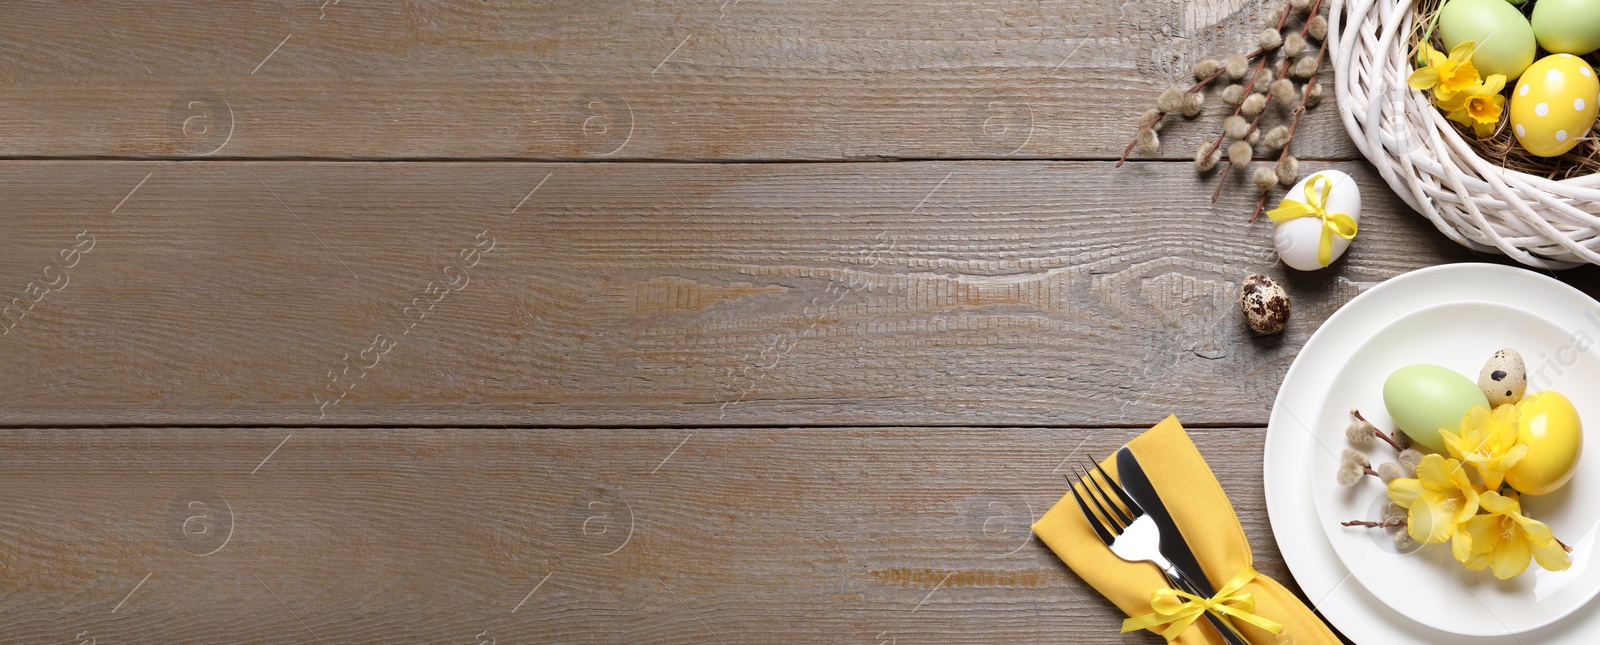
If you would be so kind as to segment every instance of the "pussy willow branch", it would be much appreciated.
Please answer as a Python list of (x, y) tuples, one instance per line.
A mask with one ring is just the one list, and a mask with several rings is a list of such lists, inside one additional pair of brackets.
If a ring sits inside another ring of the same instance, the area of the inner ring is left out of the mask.
[[(1195, 83), (1182, 93), (1186, 96), (1192, 94), (1219, 78), (1226, 72), (1225, 66), (1221, 66), (1218, 70), (1206, 78)], [(1121, 167), (1130, 155), (1137, 142), (1137, 137), (1126, 146), (1115, 167)], [(1264, 57), (1266, 50), (1258, 49), (1246, 56), (1247, 61), (1253, 60), (1259, 56)], [(1152, 127), (1164, 120), (1166, 113), (1159, 113), (1156, 118), (1150, 125)]]
[[(1358, 409), (1352, 408), (1349, 413), (1359, 421), (1372, 425), (1376, 437), (1382, 440), (1388, 444), (1398, 453), (1404, 450), (1389, 434), (1378, 428), (1364, 417)], [(1260, 208), (1258, 204), (1257, 212), (1259, 213)], [(1292, 136), (1293, 128), (1290, 131)], [(1287, 145), (1284, 150), (1287, 151)], [(1265, 198), (1263, 194), (1263, 203)]]
[[(1284, 160), (1288, 156), (1299, 120), (1307, 108), (1305, 104), (1310, 92), (1310, 88), (1315, 86), (1318, 72), (1313, 72), (1306, 82), (1300, 104), (1294, 111), (1294, 117), (1288, 132), (1289, 138), (1281, 152), (1274, 170), (1279, 170)], [(1263, 192), (1250, 219), (1253, 222), (1260, 214), (1264, 208), (1269, 193)], [(1317, 56), (1317, 65), (1319, 69), (1327, 47), (1327, 43), (1325, 39), (1321, 44)], [(1399, 447), (1394, 442), (1385, 437), (1398, 451)]]
[[(1316, 0), (1311, 6), (1300, 32), (1303, 38), (1308, 31), (1309, 24), (1318, 14), (1322, 0)], [(1211, 200), (1214, 204), (1220, 195), (1222, 181), (1226, 179), (1233, 164), (1230, 161), (1219, 174), (1218, 183)], [(1244, 91), (1245, 96), (1248, 96), (1255, 81), (1255, 77), (1259, 75), (1260, 71), (1265, 68), (1266, 57), (1263, 56)], [(1204, 157), (1208, 157), (1219, 148), (1226, 134), (1225, 130), (1216, 140)], [(1254, 119), (1246, 133), (1246, 137), (1254, 130), (1265, 110)], [(1291, 11), (1285, 10), (1283, 15), (1280, 19), (1277, 29), (1281, 31)], [(1283, 67), (1276, 79), (1281, 79), (1287, 72), (1290, 62), (1286, 57)], [(1238, 115), (1242, 109), (1243, 101), (1233, 114)], [(1263, 199), (1257, 203), (1264, 204), (1265, 193), (1263, 193)], [(1321, 54), (1319, 50), (1318, 63), (1320, 67)], [(1326, 47), (1326, 39), (1323, 39), (1323, 47)], [(1302, 107), (1305, 102), (1302, 98)], [(1314, 81), (1315, 74), (1311, 77)], [(1256, 217), (1252, 215), (1252, 220)]]
[(1341, 526), (1350, 527), (1383, 528), (1388, 528), (1403, 527), (1407, 526), (1407, 522), (1403, 520), (1376, 522), (1364, 520), (1349, 521), (1341, 522)]

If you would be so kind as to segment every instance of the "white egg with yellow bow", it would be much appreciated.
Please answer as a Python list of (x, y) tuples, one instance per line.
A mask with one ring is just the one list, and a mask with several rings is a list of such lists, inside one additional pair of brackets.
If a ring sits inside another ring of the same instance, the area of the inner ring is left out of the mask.
[(1324, 170), (1306, 177), (1290, 189), (1278, 207), (1267, 212), (1274, 225), (1274, 247), (1285, 264), (1297, 270), (1309, 271), (1323, 268), (1333, 263), (1344, 253), (1356, 235), (1361, 211), (1360, 194), (1355, 182), (1349, 175), (1337, 170)]

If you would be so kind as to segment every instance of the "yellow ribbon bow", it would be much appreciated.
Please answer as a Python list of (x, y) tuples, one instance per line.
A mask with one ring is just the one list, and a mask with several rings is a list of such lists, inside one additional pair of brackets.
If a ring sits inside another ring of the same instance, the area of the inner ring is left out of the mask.
[[(1342, 213), (1329, 213), (1326, 209), (1326, 204), (1333, 182), (1325, 175), (1319, 174), (1314, 176), (1306, 183), (1304, 191), (1306, 199), (1304, 203), (1292, 200), (1286, 196), (1280, 203), (1279, 207), (1266, 213), (1272, 222), (1280, 222), (1303, 217), (1318, 217), (1322, 223), (1322, 230), (1319, 243), (1318, 260), (1321, 265), (1326, 266), (1332, 262), (1332, 239), (1336, 235), (1347, 240), (1353, 240), (1357, 233), (1357, 223), (1350, 215)], [(1320, 192), (1315, 188), (1320, 184)]]
[(1248, 567), (1218, 591), (1214, 597), (1206, 598), (1169, 588), (1159, 589), (1152, 594), (1152, 613), (1126, 619), (1120, 630), (1124, 633), (1145, 629), (1155, 630), (1157, 625), (1168, 624), (1166, 628), (1158, 632), (1170, 643), (1186, 630), (1190, 625), (1209, 610), (1247, 622), (1276, 635), (1283, 631), (1283, 625), (1255, 614), (1254, 594), (1239, 592), (1259, 574), (1252, 568)]

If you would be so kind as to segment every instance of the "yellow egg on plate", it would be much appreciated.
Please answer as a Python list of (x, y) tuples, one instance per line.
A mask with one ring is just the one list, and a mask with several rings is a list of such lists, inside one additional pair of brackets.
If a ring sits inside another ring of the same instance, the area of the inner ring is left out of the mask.
[(1548, 157), (1563, 154), (1575, 146), (1581, 137), (1587, 136), (1600, 112), (1600, 79), (1596, 78), (1594, 69), (1579, 57), (1568, 54), (1554, 54), (1540, 59), (1529, 66), (1515, 83), (1510, 102), (1510, 121), (1517, 139), (1524, 149), (1535, 155)]
[(1543, 391), (1528, 395), (1515, 405), (1518, 415), (1518, 442), (1529, 447), (1528, 451), (1505, 475), (1505, 481), (1521, 493), (1532, 495), (1547, 494), (1561, 487), (1573, 476), (1581, 453), (1583, 434), (1581, 422), (1577, 411), (1569, 399), (1555, 391)]

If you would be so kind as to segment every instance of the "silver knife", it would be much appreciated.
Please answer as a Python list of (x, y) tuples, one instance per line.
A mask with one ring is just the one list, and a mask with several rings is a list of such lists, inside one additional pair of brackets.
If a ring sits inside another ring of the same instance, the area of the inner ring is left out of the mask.
[(1193, 581), (1196, 587), (1208, 597), (1215, 594), (1215, 590), (1167, 509), (1136, 458), (1130, 449), (1123, 447), (1117, 452), (1116, 459), (1121, 485), (1132, 498), (1156, 524), (1160, 531), (1160, 551), (1172, 564)]
[[(1215, 590), (1143, 469), (1130, 449), (1122, 446), (1116, 454), (1118, 477), (1122, 487), (1132, 499), (1155, 523), (1159, 531), (1159, 550), (1185, 579), (1177, 582), (1188, 584), (1196, 594), (1208, 598), (1215, 596)], [(1207, 618), (1230, 643), (1244, 641), (1229, 624), (1207, 612)]]

